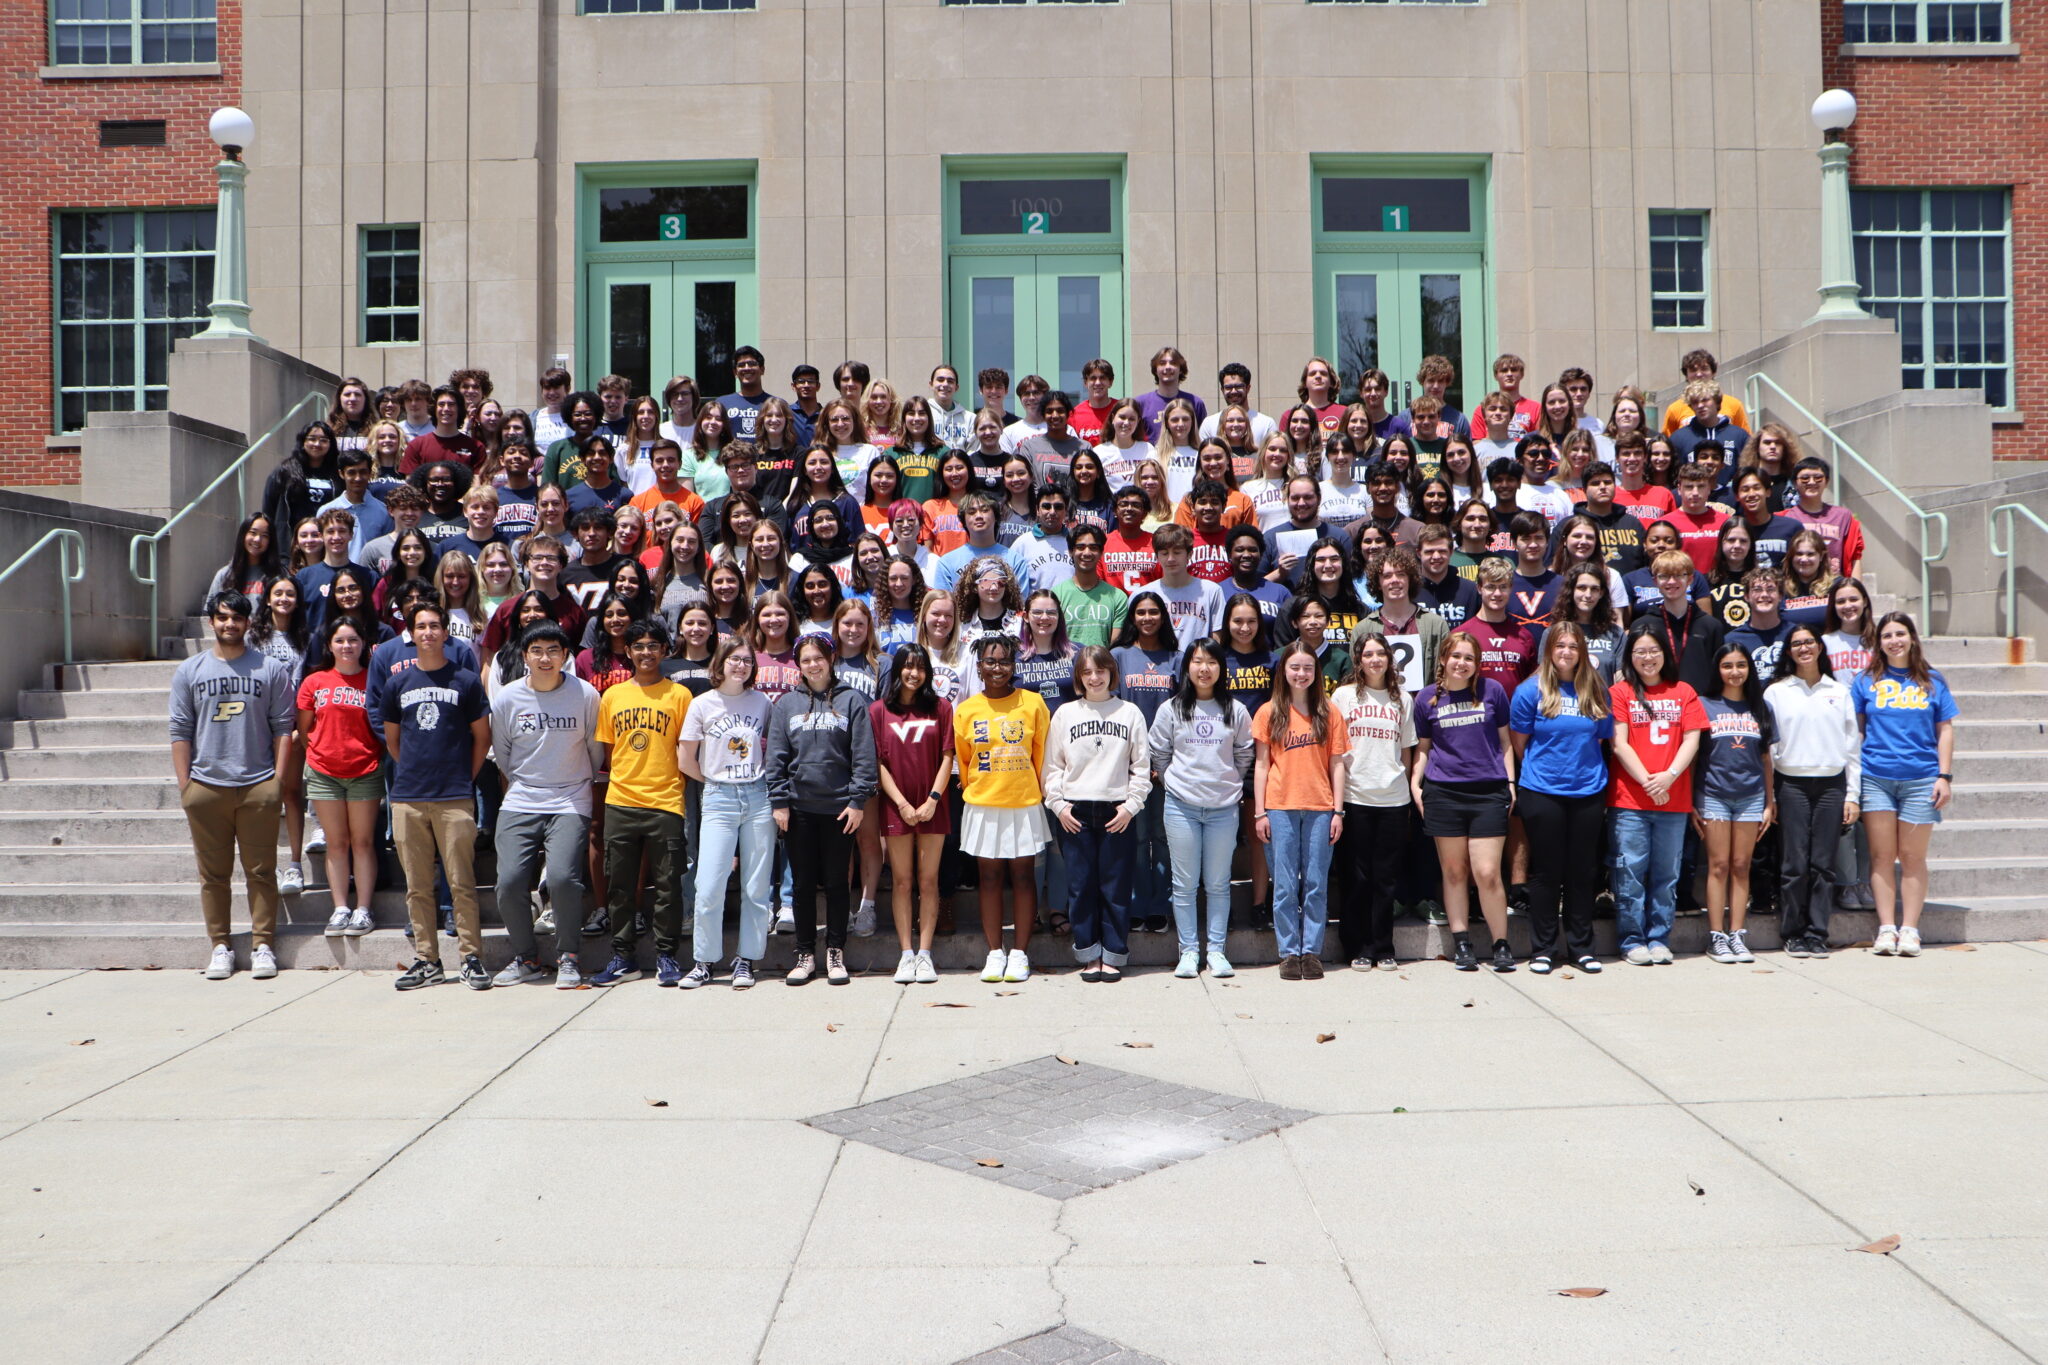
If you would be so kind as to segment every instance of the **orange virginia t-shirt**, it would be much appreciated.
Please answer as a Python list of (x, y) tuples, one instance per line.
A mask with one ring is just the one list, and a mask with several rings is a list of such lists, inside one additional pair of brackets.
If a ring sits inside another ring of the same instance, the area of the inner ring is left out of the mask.
[(1253, 734), (1259, 746), (1270, 751), (1265, 809), (1336, 811), (1338, 803), (1330, 781), (1331, 758), (1349, 751), (1348, 731), (1342, 716), (1332, 710), (1327, 718), (1325, 739), (1316, 743), (1308, 718), (1290, 704), (1284, 744), (1274, 751), (1268, 743), (1273, 702), (1262, 705), (1253, 721)]

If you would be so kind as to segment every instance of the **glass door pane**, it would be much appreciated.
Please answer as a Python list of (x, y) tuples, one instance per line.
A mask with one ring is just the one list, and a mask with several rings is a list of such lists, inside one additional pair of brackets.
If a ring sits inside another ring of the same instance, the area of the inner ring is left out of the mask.
[(1101, 354), (1101, 281), (1098, 276), (1056, 276), (1057, 364), (1055, 372), (1048, 375), (1056, 388), (1071, 393), (1080, 392), (1081, 370), (1087, 361)]
[(1034, 355), (1027, 360), (1028, 368), (1050, 380), (1054, 387), (1076, 395), (1082, 393), (1081, 370), (1089, 360), (1103, 356), (1122, 369), (1123, 334), (1121, 257), (1111, 255), (1094, 256), (1039, 256), (1034, 263), (1038, 282), (1040, 328)]
[(673, 371), (674, 287), (672, 267), (666, 263), (591, 265), (589, 295), (592, 312), (587, 383), (613, 372), (629, 379), (632, 394), (657, 393)]
[(632, 393), (648, 392), (652, 358), (651, 324), (653, 287), (647, 283), (614, 283), (607, 287), (606, 336), (608, 350), (605, 371), (623, 375), (632, 381)]
[(1361, 377), (1368, 370), (1381, 367), (1381, 346), (1379, 292), (1380, 277), (1376, 274), (1343, 273), (1333, 276), (1334, 355), (1332, 359), (1338, 370), (1341, 396), (1347, 402), (1355, 400)]
[(693, 324), (691, 345), (685, 353), (691, 357), (692, 373), (701, 394), (721, 395), (737, 391), (732, 362), (737, 343), (737, 284), (732, 281), (699, 281), (694, 286), (694, 307), (689, 311)]
[(1000, 368), (1016, 377), (1017, 331), (1017, 279), (1007, 276), (975, 277), (972, 282), (971, 305), (972, 310), (971, 365), (977, 372), (984, 368)]
[(999, 368), (1010, 374), (1013, 385), (1036, 361), (1039, 302), (1032, 257), (957, 257), (950, 264), (949, 332), (962, 373), (964, 389), (971, 392), (975, 373), (984, 368)]
[(1451, 359), (1457, 373), (1445, 396), (1449, 405), (1467, 414), (1489, 388), (1490, 374), (1484, 327), (1483, 272), (1479, 256), (1471, 253), (1404, 253), (1399, 257), (1401, 288), (1405, 306), (1414, 310), (1410, 331), (1414, 353), (1407, 361), (1404, 377), (1410, 378), (1423, 356), (1440, 355)]

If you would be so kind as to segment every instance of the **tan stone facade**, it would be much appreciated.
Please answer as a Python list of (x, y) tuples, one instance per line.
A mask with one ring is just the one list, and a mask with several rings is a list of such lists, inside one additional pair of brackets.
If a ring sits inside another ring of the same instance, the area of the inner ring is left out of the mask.
[[(1129, 330), (1117, 389), (1142, 388), (1129, 369), (1163, 343), (1186, 351), (1200, 393), (1224, 359), (1252, 364), (1262, 405), (1274, 411), (1314, 346), (1311, 187), (1314, 157), (1395, 154), (1470, 157), (1486, 168), (1487, 346), (1524, 354), (1533, 388), (1566, 364), (1589, 367), (1603, 393), (1624, 382), (1670, 385), (1680, 352), (1698, 344), (1732, 355), (1792, 329), (1814, 310), (1819, 181), (1807, 105), (1821, 84), (1817, 11), (1799, 0), (1312, 5), (1296, 0), (1128, 0), (1124, 4), (991, 6), (763, 0), (757, 12), (585, 16), (568, 0), (452, 3), (256, 0), (244, 7), (245, 104), (260, 126), (249, 190), (255, 328), (279, 348), (377, 384), (479, 364), (498, 374), (501, 395), (525, 401), (539, 369), (566, 354), (580, 383), (595, 377), (580, 352), (579, 166), (738, 159), (755, 165), (758, 333), (776, 390), (794, 362), (861, 357), (914, 391), (946, 350), (945, 158), (1002, 155), (1123, 157), (1123, 259)], [(357, 345), (357, 225), (420, 222), (426, 286), (420, 346)], [(1657, 332), (1649, 326), (1648, 212), (1668, 208), (1712, 210), (1709, 329)]]

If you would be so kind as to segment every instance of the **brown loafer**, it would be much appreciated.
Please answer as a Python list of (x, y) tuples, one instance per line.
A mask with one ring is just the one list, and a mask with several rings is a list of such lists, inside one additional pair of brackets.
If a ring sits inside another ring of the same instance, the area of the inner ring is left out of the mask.
[(1320, 980), (1325, 976), (1324, 966), (1319, 956), (1314, 954), (1308, 954), (1298, 958), (1299, 975), (1302, 980)]
[(1290, 955), (1281, 957), (1279, 968), (1280, 980), (1297, 981), (1302, 979), (1302, 961), (1300, 957)]

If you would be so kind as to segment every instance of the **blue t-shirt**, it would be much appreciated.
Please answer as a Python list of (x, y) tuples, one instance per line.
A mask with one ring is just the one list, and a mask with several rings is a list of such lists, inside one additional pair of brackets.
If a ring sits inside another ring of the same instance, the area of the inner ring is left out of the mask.
[[(1241, 593), (1252, 596), (1257, 603), (1270, 632), (1280, 624), (1293, 595), (1287, 587), (1277, 582), (1261, 578), (1254, 588), (1245, 588), (1233, 577), (1222, 580), (1217, 585), (1222, 592), (1226, 604), (1231, 597)], [(1271, 697), (1261, 697), (1261, 704)], [(1182, 640), (1184, 646), (1192, 641)]]
[(1073, 678), (1076, 647), (1070, 645), (1065, 652), (1043, 653), (1025, 652), (1022, 645), (1015, 664), (1014, 684), (1018, 689), (1037, 691), (1044, 700), (1048, 710), (1056, 710), (1064, 702), (1074, 700), (1078, 694)]
[(1540, 685), (1533, 677), (1518, 686), (1511, 701), (1509, 726), (1512, 732), (1531, 737), (1523, 753), (1519, 784), (1535, 791), (1562, 797), (1583, 797), (1605, 792), (1609, 771), (1601, 744), (1614, 736), (1611, 713), (1596, 720), (1582, 716), (1574, 684), (1560, 682), (1558, 715), (1549, 718), (1542, 714)]
[(566, 491), (570, 520), (583, 511), (597, 509), (615, 512), (634, 496), (630, 487), (623, 479), (615, 478), (602, 492), (592, 489), (586, 483), (578, 482)]
[(1775, 676), (1783, 652), (1784, 642), (1794, 628), (1794, 623), (1781, 619), (1776, 626), (1768, 629), (1759, 626), (1752, 617), (1742, 625), (1729, 630), (1725, 638), (1727, 643), (1741, 644), (1750, 653), (1753, 672), (1760, 678), (1769, 679)]
[(1147, 650), (1135, 645), (1116, 648), (1112, 652), (1118, 666), (1119, 678), (1118, 695), (1138, 706), (1149, 728), (1161, 703), (1171, 697), (1179, 682), (1178, 655), (1169, 649)]
[(1230, 698), (1245, 706), (1248, 713), (1255, 714), (1258, 707), (1272, 700), (1273, 651), (1264, 648), (1242, 654), (1226, 644), (1224, 651), (1225, 661), (1222, 685)]
[(1888, 780), (1917, 780), (1933, 778), (1940, 773), (1937, 725), (1954, 719), (1959, 711), (1941, 673), (1930, 669), (1930, 686), (1923, 690), (1905, 671), (1887, 667), (1881, 679), (1860, 672), (1851, 683), (1852, 702), (1865, 727), (1861, 752), (1863, 773)]
[(1764, 794), (1764, 761), (1769, 749), (1763, 742), (1761, 726), (1748, 704), (1731, 702), (1719, 695), (1703, 695), (1700, 700), (1709, 722), (1699, 755), (1700, 795), (1739, 809)]
[(1513, 623), (1527, 627), (1539, 636), (1547, 628), (1554, 613), (1563, 584), (1563, 574), (1546, 569), (1534, 576), (1514, 573), (1507, 615)]
[(399, 725), (399, 753), (389, 793), (392, 802), (470, 800), (472, 789), (473, 722), (489, 717), (489, 704), (477, 673), (452, 661), (433, 671), (423, 670), (414, 662), (402, 668), (381, 687), (378, 714), (382, 723)]
[(528, 535), (537, 527), (537, 497), (540, 485), (536, 484), (526, 490), (515, 490), (505, 486), (496, 487), (499, 504), (494, 526), (499, 537), (509, 543), (514, 543)]

